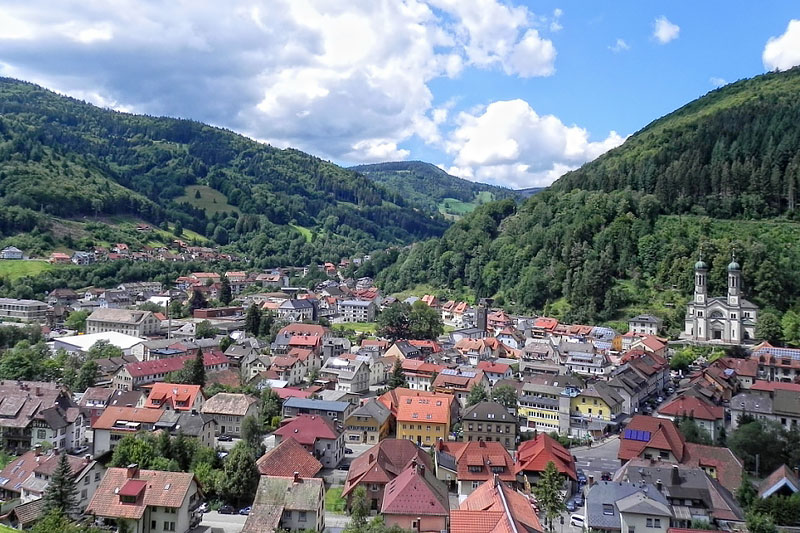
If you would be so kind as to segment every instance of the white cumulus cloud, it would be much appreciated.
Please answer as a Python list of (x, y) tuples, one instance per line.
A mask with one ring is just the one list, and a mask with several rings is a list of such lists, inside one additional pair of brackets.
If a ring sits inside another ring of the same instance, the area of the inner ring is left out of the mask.
[(709, 80), (709, 81), (712, 85), (716, 87), (720, 87), (726, 85), (727, 81), (723, 78), (719, 77), (714, 77), (712, 76)]
[(771, 37), (766, 44), (762, 54), (762, 60), (765, 67), (769, 70), (786, 70), (800, 64), (800, 20), (794, 19), (789, 22), (785, 32), (781, 35), (777, 37)]
[[(519, 78), (553, 75), (556, 50), (552, 41), (539, 33), (547, 28), (529, 8), (501, 0), (398, 0), (386, 3), (369, 0), (253, 0), (170, 2), (151, 0), (120, 0), (112, 4), (90, 0), (28, 0), (8, 2), (0, 13), (0, 74), (20, 77), (101, 105), (151, 114), (188, 117), (236, 130), (279, 146), (293, 146), (334, 160), (369, 161), (409, 157), (400, 144), (415, 136), (430, 144), (441, 143), (447, 112), (436, 111), (430, 82), (437, 78), (459, 76), (466, 68), (493, 69)], [(559, 9), (548, 20), (559, 21)]]
[(664, 15), (655, 20), (654, 25), (653, 37), (661, 44), (665, 44), (679, 37), (680, 30), (679, 26), (669, 21)]
[(589, 141), (589, 131), (576, 125), (568, 126), (554, 115), (538, 115), (524, 99), (494, 102), (475, 112), (461, 112), (457, 118), (458, 125), (447, 140), (447, 151), (454, 155), (454, 164), (449, 170), (456, 175), (478, 181), (488, 181), (516, 188), (548, 185), (558, 177), (622, 143), (625, 139), (613, 130), (603, 141)]
[(629, 50), (631, 48), (626, 41), (621, 38), (617, 38), (614, 44), (608, 47), (610, 50), (616, 53)]

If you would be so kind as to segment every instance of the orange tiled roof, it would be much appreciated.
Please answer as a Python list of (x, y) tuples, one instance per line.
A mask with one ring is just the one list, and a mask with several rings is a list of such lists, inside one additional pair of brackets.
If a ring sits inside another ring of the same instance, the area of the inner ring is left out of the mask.
[(188, 411), (193, 408), (198, 394), (202, 393), (200, 385), (189, 385), (160, 382), (152, 385), (150, 393), (145, 403), (145, 408), (150, 408), (159, 409), (166, 405), (175, 410), (182, 411)]
[(575, 461), (571, 453), (553, 438), (546, 434), (541, 434), (534, 440), (523, 442), (518, 449), (515, 467), (515, 473), (526, 472), (543, 472), (549, 462), (553, 461), (558, 471), (577, 481)]
[[(100, 417), (93, 424), (92, 429), (105, 429), (109, 430), (113, 428), (117, 421), (136, 422), (140, 423), (155, 424), (163, 414), (162, 410), (130, 407), (112, 407), (106, 408)], [(130, 430), (135, 432), (135, 427)], [(120, 430), (126, 428), (116, 428)]]
[(449, 422), (450, 418), (450, 411), (449, 404), (441, 398), (417, 398), (407, 397), (399, 402), (396, 418), (398, 422), (433, 423), (445, 424)]
[(281, 443), (258, 459), (256, 464), (261, 475), (278, 476), (293, 476), (295, 472), (299, 472), (300, 477), (308, 478), (313, 477), (323, 468), (322, 464), (291, 436), (279, 442)]
[(542, 526), (534, 509), (531, 500), (523, 494), (515, 491), (508, 485), (499, 479), (495, 478), (490, 481), (485, 482), (472, 492), (460, 505), (459, 509), (451, 511), (451, 531), (461, 533), (505, 533), (543, 531)]
[[(86, 513), (101, 517), (131, 519), (137, 520), (142, 518), (147, 507), (159, 507), (180, 508), (194, 479), (194, 475), (190, 473), (143, 470), (129, 474), (129, 468), (109, 468), (86, 509)], [(122, 493), (129, 493), (136, 498), (135, 503), (122, 503), (121, 498)]]

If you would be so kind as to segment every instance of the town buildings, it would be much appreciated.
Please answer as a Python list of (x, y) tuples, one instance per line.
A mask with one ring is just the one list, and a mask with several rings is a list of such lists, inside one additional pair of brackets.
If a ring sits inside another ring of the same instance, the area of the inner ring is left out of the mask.
[(517, 419), (502, 405), (496, 402), (484, 401), (467, 408), (462, 415), (461, 427), (463, 434), (462, 440), (468, 442), (475, 441), (498, 442), (507, 449), (516, 449), (516, 433)]
[(259, 407), (258, 399), (244, 394), (219, 392), (204, 402), (202, 409), (202, 413), (211, 417), (216, 422), (218, 435), (226, 435), (237, 437), (241, 436), (242, 421), (248, 416), (258, 417)]
[(5, 319), (13, 319), (24, 322), (34, 322), (45, 323), (47, 319), (47, 315), (49, 307), (47, 303), (36, 300), (5, 298), (0, 298), (0, 320)]
[(161, 322), (149, 311), (133, 311), (125, 309), (103, 308), (95, 310), (86, 320), (86, 333), (90, 334), (95, 333), (116, 332), (138, 337), (142, 337), (159, 334), (161, 327)]
[(347, 443), (368, 444), (375, 444), (386, 438), (389, 434), (393, 419), (390, 410), (376, 399), (372, 398), (349, 414), (345, 421), (345, 439)]
[(267, 533), (277, 531), (324, 531), (325, 525), (323, 505), (325, 493), (323, 479), (302, 477), (298, 474), (290, 476), (261, 476), (252, 506), (241, 533)]
[(397, 406), (396, 421), (396, 432), (397, 438), (410, 440), (418, 445), (430, 446), (440, 439), (447, 439), (450, 431), (451, 413), (450, 403), (453, 398), (441, 397), (437, 396), (432, 397), (408, 396), (401, 398)]
[(280, 444), (282, 440), (291, 437), (299, 443), (327, 468), (333, 468), (337, 466), (344, 456), (344, 443), (343, 434), (325, 417), (302, 414), (284, 421), (280, 428), (274, 432), (276, 444)]

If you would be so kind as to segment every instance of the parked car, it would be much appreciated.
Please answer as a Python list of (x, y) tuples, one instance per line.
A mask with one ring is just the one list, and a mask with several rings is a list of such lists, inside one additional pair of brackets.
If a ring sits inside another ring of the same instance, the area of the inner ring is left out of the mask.
[(579, 483), (583, 484), (587, 483), (587, 479), (585, 474), (583, 470), (581, 469), (577, 469), (576, 473), (577, 475), (577, 479)]
[(565, 506), (567, 511), (571, 512), (575, 511), (577, 507), (576, 506), (573, 500), (572, 501), (571, 499), (566, 502)]
[(586, 523), (584, 516), (579, 514), (572, 514), (570, 517), (570, 526), (581, 527), (581, 528), (585, 527)]
[(247, 507), (240, 509), (238, 512), (239, 515), (249, 515), (249, 514), (251, 511), (251, 506), (247, 506)]
[(233, 437), (229, 435), (223, 434), (218, 437), (218, 441), (224, 441), (229, 442), (233, 440)]
[(234, 507), (226, 504), (226, 505), (221, 506), (218, 510), (219, 514), (234, 514), (236, 511)]
[(664, 400), (665, 399), (661, 396), (660, 396), (655, 400), (659, 403), (662, 403)]
[(353, 450), (349, 448), (345, 448), (345, 454), (353, 454), (354, 452)]
[(577, 506), (582, 506), (584, 503), (584, 498), (582, 494), (578, 493), (574, 498), (574, 504)]
[(348, 463), (341, 463), (337, 468), (338, 470), (345, 471), (349, 471), (350, 467), (350, 464)]
[(197, 510), (202, 513), (206, 513), (209, 512), (210, 508), (208, 503), (206, 501), (199, 506)]
[(86, 446), (80, 446), (82, 447), (75, 448), (72, 453), (74, 455), (82, 455), (88, 452), (90, 447)]

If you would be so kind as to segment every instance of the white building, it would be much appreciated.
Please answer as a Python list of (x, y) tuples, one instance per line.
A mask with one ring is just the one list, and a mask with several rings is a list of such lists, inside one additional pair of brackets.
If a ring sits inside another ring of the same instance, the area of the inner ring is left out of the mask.
[(650, 335), (654, 336), (658, 334), (664, 322), (659, 318), (648, 314), (644, 314), (631, 318), (628, 322), (629, 327), (628, 331), (635, 334)]
[(86, 320), (86, 330), (87, 334), (109, 332), (117, 332), (140, 337), (159, 334), (161, 327), (161, 321), (156, 318), (152, 312), (122, 309), (102, 308), (95, 310)]
[(375, 302), (363, 300), (346, 300), (339, 303), (339, 314), (344, 322), (371, 322), (375, 320), (376, 308)]
[(758, 309), (756, 305), (741, 297), (741, 268), (734, 258), (728, 266), (728, 296), (708, 298), (707, 293), (708, 269), (706, 263), (701, 260), (695, 264), (695, 287), (693, 300), (688, 304), (684, 331), (682, 337), (696, 341), (715, 341), (728, 344), (739, 344), (752, 342), (755, 336)]
[(0, 319), (9, 318), (25, 322), (45, 322), (47, 313), (49, 307), (47, 303), (35, 300), (4, 298), (0, 298)]

